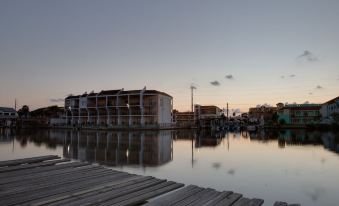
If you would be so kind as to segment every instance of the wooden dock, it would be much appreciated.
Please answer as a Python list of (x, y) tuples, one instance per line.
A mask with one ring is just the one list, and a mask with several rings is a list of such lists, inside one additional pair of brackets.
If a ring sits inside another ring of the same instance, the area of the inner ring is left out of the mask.
[[(183, 184), (147, 176), (142, 176), (114, 170), (97, 165), (93, 165), (83, 162), (73, 162), (68, 159), (62, 159), (57, 156), (50, 155), (46, 156), (5, 161), (0, 162), (0, 205), (31, 205), (35, 206), (48, 205), (55, 206), (68, 205), (72, 206), (79, 205), (98, 205), (102, 206), (115, 205), (135, 205), (158, 206), (168, 206), (172, 205), (185, 206), (258, 206), (262, 205), (264, 201), (260, 199), (251, 199), (243, 197), (241, 194), (235, 193), (229, 191), (219, 192), (213, 189), (200, 187), (192, 185), (186, 186)], [(276, 202), (274, 206), (287, 206), (287, 204), (282, 202)]]

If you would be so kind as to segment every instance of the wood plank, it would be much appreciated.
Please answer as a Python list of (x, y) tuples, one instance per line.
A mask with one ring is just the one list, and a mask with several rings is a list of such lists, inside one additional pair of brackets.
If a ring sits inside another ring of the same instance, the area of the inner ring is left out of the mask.
[(98, 205), (104, 206), (108, 206), (112, 205), (118, 206), (123, 205), (127, 206), (132, 205), (137, 205), (143, 203), (147, 200), (154, 197), (168, 192), (184, 186), (183, 184), (179, 184), (174, 182), (169, 181), (160, 184), (135, 193), (130, 194), (119, 199), (119, 198)]
[(160, 198), (150, 202), (145, 205), (146, 206), (168, 206), (172, 204), (174, 202), (182, 200), (188, 197), (201, 190), (202, 189), (198, 187), (193, 185), (189, 185), (189, 186), (174, 192), (168, 195), (164, 196)]
[[(8, 198), (12, 196), (15, 196), (22, 193), (29, 195), (32, 191), (44, 191), (46, 188), (51, 187), (56, 188), (60, 187), (64, 187), (64, 185), (68, 185), (73, 184), (86, 180), (88, 180), (88, 178), (98, 178), (104, 176), (113, 175), (117, 175), (118, 173), (116, 172), (103, 170), (103, 171), (80, 175), (73, 175), (66, 179), (62, 179), (56, 178), (48, 180), (45, 182), (41, 182), (38, 184), (30, 185), (26, 185), (18, 187), (10, 188), (3, 188), (3, 191), (0, 191), (0, 197), (4, 198)], [(125, 175), (127, 174), (122, 174)]]
[(101, 192), (101, 193), (94, 196), (88, 196), (85, 198), (82, 197), (81, 199), (66, 204), (69, 206), (92, 204), (94, 204), (95, 205), (116, 198), (120, 198), (124, 196), (128, 195), (134, 192), (137, 192), (150, 187), (161, 184), (161, 183), (165, 182), (165, 180), (161, 180), (153, 178), (133, 185), (130, 185), (126, 187), (122, 187), (114, 188), (113, 190), (109, 190), (105, 192)]
[(215, 205), (226, 198), (234, 192), (229, 191), (225, 191), (221, 193), (216, 197), (206, 203), (205, 206), (213, 206)]
[(58, 170), (52, 171), (43, 172), (39, 173), (27, 174), (18, 176), (10, 177), (5, 179), (1, 179), (0, 181), (0, 185), (7, 184), (11, 184), (17, 182), (23, 182), (27, 180), (36, 179), (34, 178), (51, 177), (56, 175), (69, 174), (73, 174), (81, 170), (81, 171), (88, 170), (92, 170), (96, 168), (103, 168), (100, 166), (87, 165), (89, 166), (74, 168), (72, 167)]
[[(64, 181), (68, 179), (70, 180), (75, 178), (79, 178), (80, 176), (93, 173), (97, 173), (105, 171), (105, 172), (108, 171), (102, 168), (98, 167), (94, 168), (82, 169), (77, 170), (73, 169), (72, 173), (68, 172), (69, 173), (61, 173), (49, 175), (50, 174), (47, 174), (43, 175), (37, 174), (41, 176), (34, 176), (34, 178), (24, 178), (26, 179), (17, 178), (15, 182), (6, 183), (0, 185), (0, 188), (4, 188), (8, 189), (18, 187), (22, 188), (27, 186), (28, 185), (32, 185), (36, 186), (40, 185), (45, 182), (52, 183), (52, 181), (55, 181), (60, 182), (60, 179)], [(76, 176), (73, 174), (77, 174)]]
[(241, 198), (235, 202), (232, 206), (249, 206), (249, 204), (251, 200), (249, 198), (245, 198), (243, 197)]
[(264, 200), (255, 198), (253, 200), (252, 198), (249, 204), (249, 206), (261, 206), (264, 202)]
[(36, 200), (30, 203), (31, 205), (36, 206), (46, 205), (46, 204), (54, 206), (61, 205), (66, 205), (77, 200), (85, 198), (89, 196), (92, 196), (106, 192), (109, 190), (112, 190), (120, 187), (124, 187), (137, 184), (137, 183), (145, 181), (150, 179), (154, 179), (153, 177), (147, 176), (146, 177), (140, 176), (134, 175), (136, 176), (132, 176), (114, 181), (104, 182), (101, 185), (100, 183), (92, 187), (87, 188), (83, 188), (69, 192), (63, 193)]
[(93, 171), (92, 174), (90, 170), (88, 174), (84, 174), (74, 175), (69, 175), (69, 177), (65, 179), (60, 179), (57, 177), (49, 179), (45, 181), (40, 182), (36, 184), (23, 185), (18, 187), (16, 186), (11, 187), (10, 185), (7, 187), (1, 187), (3, 191), (0, 191), (0, 198), (4, 194), (14, 193), (14, 194), (23, 192), (28, 191), (42, 189), (49, 186), (56, 186), (68, 183), (68, 184), (75, 181), (80, 181), (93, 176), (93, 177), (111, 174), (109, 171), (104, 170), (99, 172)]
[(212, 191), (211, 192), (204, 195), (199, 199), (189, 204), (191, 206), (201, 206), (205, 205), (205, 204), (219, 196), (221, 193), (222, 192)]
[(61, 158), (55, 155), (46, 155), (48, 156), (43, 156), (27, 158), (11, 160), (4, 161), (0, 161), (0, 167), (5, 167), (18, 165), (23, 164), (27, 164), (39, 162), (45, 161), (48, 160), (59, 159)]
[(227, 196), (227, 197), (216, 204), (214, 205), (217, 206), (228, 206), (232, 205), (242, 197), (242, 194), (234, 193), (231, 194)]
[(62, 159), (58, 160), (54, 160), (42, 162), (29, 164), (17, 165), (18, 166), (4, 167), (0, 168), (0, 173), (4, 173), (18, 170), (22, 170), (34, 168), (39, 167), (55, 165), (56, 164), (71, 161), (68, 159)]
[(207, 194), (210, 194), (210, 192), (216, 191), (209, 188), (205, 189), (204, 189), (196, 193), (189, 197), (175, 203), (176, 206), (185, 206), (189, 205), (193, 202), (200, 199), (203, 196)]
[(6, 175), (4, 175), (0, 173), (0, 180), (6, 179), (10, 177), (15, 177), (30, 174), (40, 173), (42, 172), (53, 171), (61, 169), (70, 168), (82, 167), (85, 166), (90, 165), (90, 163), (82, 162), (74, 162), (70, 163), (57, 165), (48, 166), (41, 168), (34, 168), (23, 170), (15, 171), (9, 172), (11, 173), (6, 173)]
[[(68, 192), (76, 190), (75, 189), (92, 187), (96, 185), (104, 182), (111, 181), (118, 178), (122, 178), (121, 176), (111, 175), (107, 176), (104, 176), (99, 178), (95, 177), (88, 180), (84, 182), (83, 180), (75, 182), (63, 184), (64, 185), (59, 185), (59, 187), (50, 186), (38, 191), (34, 191), (34, 193), (30, 192), (20, 194), (11, 198), (2, 198), (2, 202), (5, 204), (22, 204), (26, 202), (39, 199), (58, 194)], [(120, 174), (122, 175), (129, 176), (129, 174)]]

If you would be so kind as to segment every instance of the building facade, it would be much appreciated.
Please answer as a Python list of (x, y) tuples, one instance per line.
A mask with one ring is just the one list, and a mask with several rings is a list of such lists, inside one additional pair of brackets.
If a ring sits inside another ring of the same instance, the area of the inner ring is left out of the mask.
[(124, 91), (123, 89), (119, 90), (108, 90), (97, 93), (92, 92), (88, 94), (68, 96), (65, 100), (66, 118), (67, 124), (72, 125), (85, 125), (108, 126), (164, 126), (172, 124), (172, 118), (173, 98), (168, 94), (154, 90), (147, 90), (145, 88), (141, 90), (134, 90)]
[(195, 106), (194, 104), (195, 118), (197, 120), (205, 119), (209, 119), (220, 118), (221, 117), (222, 111), (219, 107), (212, 105), (200, 105), (196, 104)]
[(325, 123), (332, 123), (333, 121), (333, 117), (331, 116), (335, 113), (339, 114), (339, 97), (337, 97), (333, 99), (328, 101), (321, 105), (320, 114), (321, 112), (322, 122)]
[(270, 123), (268, 122), (274, 123), (272, 122), (274, 119), (274, 115), (276, 115), (277, 111), (277, 107), (265, 106), (259, 106), (261, 107), (250, 108), (249, 110), (248, 117), (251, 122), (259, 121), (263, 123)]
[(0, 126), (4, 126), (9, 127), (14, 125), (15, 124), (18, 117), (18, 115), (15, 109), (14, 108), (4, 107), (0, 107)]
[(285, 105), (285, 106), (278, 109), (278, 121), (279, 123), (292, 124), (300, 125), (313, 124), (320, 123), (321, 118), (320, 111), (321, 105), (319, 104), (292, 104), (288, 105)]

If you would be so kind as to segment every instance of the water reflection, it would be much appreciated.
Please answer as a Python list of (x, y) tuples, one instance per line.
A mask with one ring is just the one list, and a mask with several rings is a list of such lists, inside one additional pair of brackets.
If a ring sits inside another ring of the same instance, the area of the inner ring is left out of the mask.
[[(63, 156), (66, 157), (83, 161), (94, 162), (111, 166), (126, 165), (155, 166), (165, 164), (173, 160), (173, 141), (179, 141), (184, 140), (192, 142), (192, 166), (194, 162), (194, 150), (207, 147), (217, 147), (225, 138), (229, 149), (230, 145), (229, 138), (241, 138), (264, 143), (272, 141), (277, 141), (279, 148), (283, 148), (287, 146), (302, 145), (322, 145), (327, 149), (334, 152), (339, 153), (339, 133), (299, 130), (263, 130), (254, 133), (242, 132), (232, 134), (225, 132), (200, 131), (194, 132), (188, 130), (170, 131), (141, 131), (129, 132), (95, 131), (47, 130), (24, 130), (20, 131), (4, 130), (0, 132), (0, 144), (9, 144), (15, 139), (20, 143), (21, 147), (25, 147), (28, 142), (32, 142), (37, 146), (45, 145), (49, 148), (56, 148), (58, 145), (63, 147)], [(220, 168), (220, 163), (216, 162), (211, 166), (216, 169)], [(325, 163), (327, 159), (322, 159), (321, 162)], [(233, 170), (228, 174), (234, 174)]]
[(280, 200), (291, 202), (296, 202), (311, 206), (323, 205), (330, 206), (339, 201), (336, 194), (339, 189), (338, 184), (333, 180), (338, 179), (339, 161), (339, 138), (338, 133), (300, 130), (266, 130), (255, 133), (241, 132), (218, 132), (204, 131), (194, 132), (186, 130), (168, 131), (145, 131), (123, 132), (103, 131), (39, 130), (31, 130), (11, 131), (0, 131), (0, 160), (19, 158), (51, 154), (107, 165), (123, 171), (162, 178), (184, 183), (214, 188), (218, 190), (231, 190), (242, 193), (247, 196), (264, 198), (268, 205), (273, 205), (273, 201)]
[(287, 146), (300, 145), (323, 145), (325, 149), (327, 149), (336, 153), (339, 153), (339, 133), (329, 132), (312, 131), (300, 130), (264, 130), (254, 133), (249, 133), (250, 140), (256, 140), (264, 142), (273, 140), (277, 140), (280, 148), (283, 148)]

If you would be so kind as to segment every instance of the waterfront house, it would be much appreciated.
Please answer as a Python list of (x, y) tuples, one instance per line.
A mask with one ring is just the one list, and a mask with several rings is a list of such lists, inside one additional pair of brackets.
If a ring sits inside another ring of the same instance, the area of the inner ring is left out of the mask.
[(249, 110), (248, 117), (251, 122), (260, 122), (263, 124), (271, 122), (271, 124), (274, 119), (275, 114), (276, 116), (277, 111), (277, 107), (265, 106), (264, 105), (262, 106), (253, 108), (249, 108)]
[(176, 110), (173, 111), (173, 119), (177, 126), (180, 127), (190, 127), (199, 125), (199, 127), (209, 127), (216, 122), (219, 124), (221, 118), (222, 112), (222, 111), (219, 107), (212, 105), (200, 105), (196, 104), (195, 106), (194, 104), (194, 112), (180, 112)]
[(190, 111), (184, 112), (180, 112), (177, 110), (173, 110), (173, 122), (179, 127), (189, 127), (194, 126), (195, 122), (194, 117), (194, 112), (188, 112)]
[(300, 125), (313, 124), (320, 123), (321, 116), (320, 113), (321, 104), (288, 104), (281, 107), (279, 108), (277, 114), (278, 112), (278, 122), (281, 124), (289, 124)]
[(66, 121), (68, 125), (89, 125), (115, 127), (166, 127), (172, 125), (172, 119), (173, 97), (165, 93), (154, 90), (147, 90), (145, 88), (140, 90), (132, 90), (126, 91), (122, 89), (118, 90), (107, 90), (96, 93), (92, 92), (88, 94), (86, 92), (82, 95), (73, 95), (69, 96), (65, 99)]
[(337, 97), (335, 98), (330, 100), (321, 105), (320, 114), (321, 112), (322, 122), (325, 123), (331, 123), (333, 122), (333, 118), (332, 115), (336, 113), (339, 114), (339, 97)]
[(222, 110), (218, 107), (214, 105), (202, 105), (196, 104), (195, 106), (194, 104), (195, 118), (196, 120), (207, 119), (221, 118)]
[(14, 125), (15, 124), (18, 117), (18, 115), (15, 109), (14, 108), (4, 107), (0, 107), (0, 126), (2, 126), (9, 127)]

